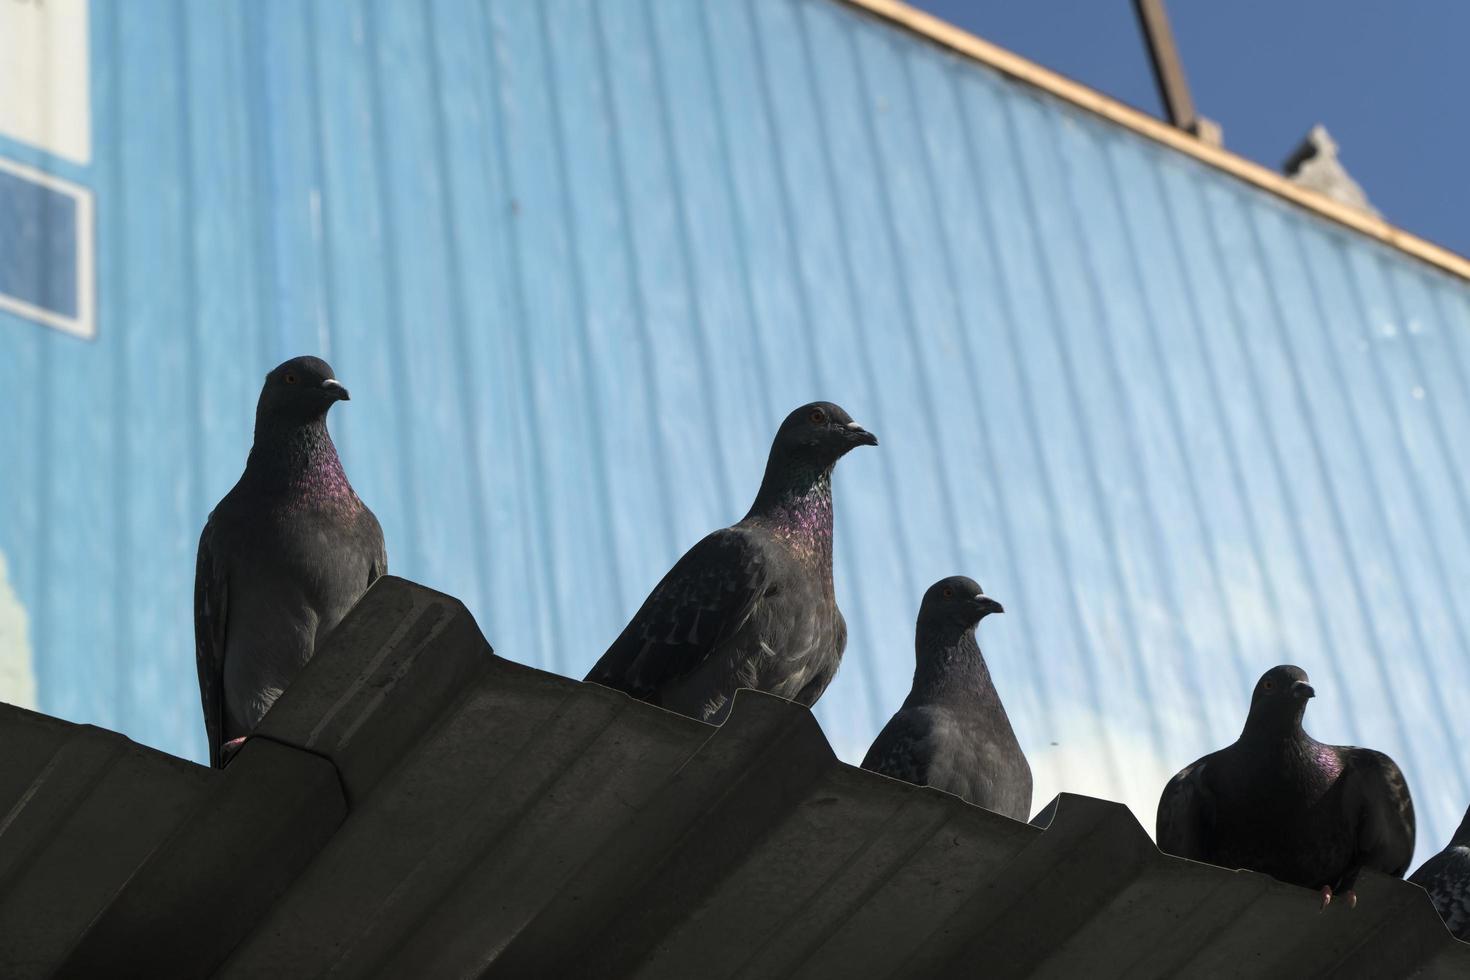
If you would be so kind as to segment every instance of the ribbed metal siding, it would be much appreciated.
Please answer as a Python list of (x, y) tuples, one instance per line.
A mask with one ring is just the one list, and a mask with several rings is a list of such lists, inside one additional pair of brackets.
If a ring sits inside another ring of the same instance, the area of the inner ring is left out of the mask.
[(1063, 788), (1129, 801), (1147, 825), (1163, 777), (1236, 734), (1253, 678), (1277, 661), (1301, 663), (1319, 684), (1308, 727), (1319, 737), (1381, 747), (1404, 764), (1420, 804), (1423, 851), (1442, 842), (1470, 797), (1466, 760), (1444, 752), (1470, 688), (1470, 610), (1454, 585), (1470, 576), (1470, 489), (1452, 448), (1470, 420), (1470, 287), (830, 0), (553, 0), (437, 0), (432, 3), (93, 4), (93, 165), (64, 165), (9, 142), (0, 151), (93, 188), (99, 216), (98, 341), (86, 344), (1, 314), (0, 542), (30, 616), (43, 708), (199, 758), (190, 612), (193, 548), (206, 511), (239, 474), (261, 374), (284, 355), (323, 352), (356, 395), (332, 420), (355, 485), (384, 522), (393, 570), (463, 597), (506, 656), (580, 675), (674, 558), (705, 531), (739, 517), (753, 494), (774, 422), (812, 396), (839, 400), (884, 440), (842, 463), (838, 477), (838, 590), (852, 631), (848, 660), (817, 712), (840, 755), (856, 759), (908, 686), (915, 602), (928, 582), (959, 570), (977, 576), (1010, 612), (985, 624), (982, 642), (1039, 776), (1038, 801)]

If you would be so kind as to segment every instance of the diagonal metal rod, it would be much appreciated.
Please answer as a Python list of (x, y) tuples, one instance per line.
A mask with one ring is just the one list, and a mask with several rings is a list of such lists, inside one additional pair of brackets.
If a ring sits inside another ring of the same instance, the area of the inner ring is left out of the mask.
[(1166, 11), (1164, 0), (1134, 0), (1134, 4), (1144, 35), (1156, 81), (1169, 122), (1176, 127), (1214, 143), (1219, 144), (1218, 126), (1197, 115)]

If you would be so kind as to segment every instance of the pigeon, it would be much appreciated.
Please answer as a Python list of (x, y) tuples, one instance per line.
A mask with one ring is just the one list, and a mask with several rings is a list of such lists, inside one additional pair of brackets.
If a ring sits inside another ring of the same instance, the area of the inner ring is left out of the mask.
[(1005, 610), (971, 578), (956, 576), (940, 580), (927, 590), (920, 606), (915, 635), (916, 667), (911, 691), (902, 706), (881, 731), (862, 762), (862, 768), (918, 785), (927, 785), (956, 795), (969, 802), (1024, 822), (1029, 817), (1032, 798), (1032, 774), (989, 673), (975, 636), (978, 623), (987, 615)]
[(585, 678), (685, 715), (714, 724), (724, 720), (736, 689), (753, 688), (810, 706), (820, 697), (835, 673), (846, 644), (846, 625), (835, 601), (832, 574), (833, 536), (832, 471), (839, 459), (856, 446), (877, 445), (877, 439), (834, 403), (815, 401), (788, 414), (774, 438), (762, 482), (750, 511), (735, 525), (706, 535), (677, 561)]
[(1303, 669), (1285, 664), (1268, 670), (1257, 683), (1242, 733), (1235, 743), (1200, 759), (1174, 776), (1162, 792), (1157, 815), (1157, 844), (1166, 853), (1230, 868), (1241, 868), (1265, 873), (1282, 881), (1320, 891), (1324, 909), (1336, 893), (1345, 893), (1350, 907), (1356, 905), (1355, 881), (1364, 867), (1402, 878), (1414, 851), (1415, 821), (1411, 797), (1401, 770), (1388, 756), (1370, 749), (1322, 744), (1307, 736), (1301, 725), (1307, 703), (1316, 694)]
[(220, 767), (258, 723), (324, 638), (388, 566), (384, 538), (378, 520), (351, 488), (325, 424), (328, 410), (350, 396), (325, 360), (307, 356), (286, 361), (267, 374), (257, 407), (253, 445), (242, 476), (211, 512), (201, 535), (197, 558), (195, 592), (196, 658), (211, 765)]
[(1470, 941), (1470, 809), (1465, 816), (1446, 847), (1430, 859), (1410, 876), (1407, 880), (1424, 888), (1449, 930), (1460, 940)]

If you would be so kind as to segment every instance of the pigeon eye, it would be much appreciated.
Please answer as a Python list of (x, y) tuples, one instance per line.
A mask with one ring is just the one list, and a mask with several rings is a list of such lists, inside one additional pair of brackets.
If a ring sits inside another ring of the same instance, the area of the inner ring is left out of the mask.
[(285, 383), (293, 385), (298, 383), (298, 377), (293, 373), (288, 373), (284, 377)]
[(1275, 689), (1275, 681), (1268, 679), (1263, 682), (1263, 690), (1269, 692)]
[(813, 409), (809, 416), (810, 421), (814, 424), (819, 424), (824, 423), (827, 419), (826, 413), (822, 409), (819, 408)]
[(954, 594), (953, 588), (949, 587), (945, 587), (942, 591), (943, 597), (947, 599), (952, 598)]

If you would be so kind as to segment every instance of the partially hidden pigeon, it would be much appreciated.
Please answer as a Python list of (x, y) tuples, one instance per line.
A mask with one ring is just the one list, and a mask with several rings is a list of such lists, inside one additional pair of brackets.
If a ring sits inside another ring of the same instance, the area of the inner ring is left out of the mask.
[(1258, 871), (1289, 883), (1321, 891), (1324, 908), (1336, 893), (1346, 893), (1350, 906), (1357, 904), (1353, 888), (1361, 869), (1370, 868), (1399, 878), (1406, 872), (1414, 850), (1415, 820), (1410, 793), (1399, 767), (1387, 756), (1371, 749), (1320, 744), (1303, 731), (1302, 720), (1308, 700), (1316, 695), (1304, 670), (1288, 664), (1267, 670), (1255, 687), (1248, 716), (1238, 741), (1204, 757), (1178, 773), (1163, 790), (1157, 813), (1157, 844), (1164, 852), (1221, 866)]
[(268, 373), (258, 402), (253, 443), (241, 478), (212, 511), (201, 535), (196, 566), (195, 601), (196, 658), (211, 764), (218, 767), (228, 760), (228, 749), (251, 732), (324, 638), (388, 566), (381, 525), (350, 486), (326, 426), (327, 410), (350, 395), (324, 360), (298, 356)]
[(1407, 880), (1424, 888), (1448, 928), (1458, 939), (1470, 941), (1470, 809), (1465, 816), (1446, 847), (1430, 859), (1410, 876)]
[(585, 679), (713, 724), (724, 720), (736, 689), (753, 688), (810, 706), (819, 698), (836, 671), (846, 644), (846, 626), (835, 600), (832, 576), (833, 534), (832, 471), (839, 459), (856, 446), (877, 445), (877, 439), (834, 403), (815, 402), (794, 410), (781, 424), (771, 447), (765, 474), (752, 507), (739, 523), (705, 536), (670, 569)]
[(920, 606), (915, 635), (916, 667), (911, 691), (902, 706), (881, 731), (862, 762), (861, 767), (918, 785), (928, 785), (954, 794), (967, 801), (1021, 821), (1029, 819), (1032, 796), (1032, 774), (995, 687), (976, 639), (976, 627), (987, 614), (1004, 612), (1000, 603), (986, 595), (973, 579), (957, 576), (940, 580), (927, 590)]

